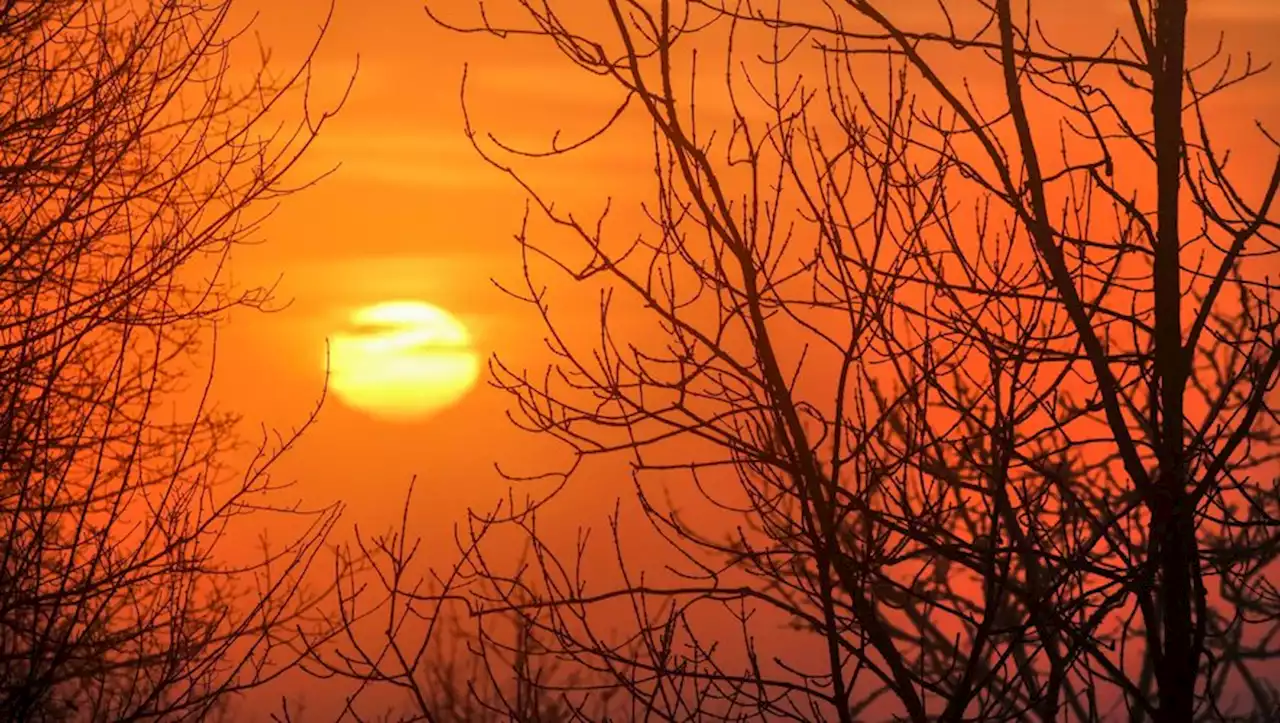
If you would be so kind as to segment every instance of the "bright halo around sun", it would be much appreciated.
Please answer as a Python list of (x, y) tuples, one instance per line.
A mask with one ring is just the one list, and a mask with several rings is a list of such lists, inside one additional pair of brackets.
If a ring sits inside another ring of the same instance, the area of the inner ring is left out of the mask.
[(421, 418), (458, 401), (469, 391), (479, 377), (480, 361), (466, 327), (450, 313), (433, 305), (416, 301), (390, 301), (362, 308), (352, 314), (347, 327), (334, 333), (329, 344), (329, 389), (345, 404), (379, 417), (392, 420), (409, 420)]

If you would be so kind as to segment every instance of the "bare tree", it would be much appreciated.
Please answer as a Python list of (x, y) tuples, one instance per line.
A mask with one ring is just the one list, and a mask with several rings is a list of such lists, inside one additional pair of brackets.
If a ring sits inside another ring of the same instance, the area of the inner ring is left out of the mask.
[[(253, 235), (269, 204), (292, 191), (283, 178), (330, 114), (279, 127), (289, 97), (305, 100), (311, 57), (283, 78), (230, 59), (247, 48), (228, 22), (229, 2), (193, 0), (102, 2), (86, 0), (0, 1), (0, 448), (0, 718), (16, 721), (196, 720), (223, 709), (237, 692), (269, 680), (288, 659), (282, 645), (311, 601), (300, 594), (299, 581), (339, 511), (284, 505), (269, 469), (300, 433), (267, 436), (243, 468), (228, 466), (239, 443), (231, 416), (212, 409), (192, 374), (214, 323), (232, 306), (262, 307), (269, 291), (235, 289), (221, 273), (231, 248)], [(256, 533), (274, 515), (296, 516), (298, 534), (262, 550), (234, 550), (227, 537)]]
[[(1277, 143), (1261, 123), (1247, 141), (1214, 132), (1214, 103), (1264, 70), (1224, 41), (1195, 56), (1186, 0), (1044, 3), (1008, 0), (719, 4), (711, 0), (606, 0), (592, 4), (512, 0), (467, 17), (433, 2), (427, 12), (444, 27), (546, 45), (584, 73), (613, 82), (620, 102), (599, 128), (543, 148), (518, 148), (466, 125), (479, 153), (528, 191), (546, 237), (529, 220), (518, 234), (527, 287), (514, 292), (543, 318), (556, 363), (536, 375), (495, 363), (496, 382), (513, 395), (523, 427), (564, 441), (576, 456), (556, 489), (573, 484), (593, 457), (625, 458), (633, 472), (611, 524), (614, 550), (557, 544), (536, 522), (555, 494), (503, 512), (503, 524), (526, 533), (529, 563), (506, 572), (474, 535), (465, 539), (463, 577), (478, 615), (518, 614), (544, 657), (570, 660), (591, 679), (576, 701), (605, 684), (627, 692), (616, 718), (844, 720), (890, 715), (909, 720), (1215, 720), (1273, 712), (1280, 596), (1272, 583), (1280, 525), (1275, 400), (1279, 356), (1275, 280), (1278, 165), (1259, 178), (1227, 156), (1275, 154)], [(523, 169), (634, 127), (638, 116), (651, 131), (653, 184), (644, 204), (587, 219), (543, 194)], [(603, 298), (595, 342), (572, 335), (551, 308), (558, 284), (596, 285)], [(1092, 14), (1095, 33), (1055, 33), (1065, 12)], [(635, 558), (638, 545), (666, 547), (659, 557)], [(614, 557), (612, 579), (590, 561)], [(501, 520), (481, 514), (476, 529)]]

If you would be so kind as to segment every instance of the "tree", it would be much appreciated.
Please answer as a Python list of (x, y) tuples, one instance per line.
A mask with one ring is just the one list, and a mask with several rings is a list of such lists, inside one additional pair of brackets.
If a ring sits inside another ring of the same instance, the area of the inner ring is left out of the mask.
[[(545, 651), (596, 676), (578, 697), (607, 684), (626, 692), (635, 716), (843, 720), (890, 714), (909, 720), (1219, 719), (1272, 712), (1280, 596), (1270, 580), (1280, 540), (1275, 399), (1280, 353), (1274, 276), (1280, 163), (1260, 174), (1237, 159), (1275, 156), (1277, 142), (1261, 122), (1245, 137), (1216, 131), (1228, 120), (1213, 104), (1266, 69), (1203, 40), (1183, 0), (1054, 4), (999, 0), (928, 4), (855, 0), (817, 4), (655, 0), (610, 0), (593, 6), (518, 1), (467, 17), (427, 8), (441, 26), (552, 47), (581, 72), (612, 82), (620, 102), (597, 129), (543, 148), (519, 148), (477, 130), (469, 111), (466, 131), (483, 157), (527, 190), (537, 216), (518, 233), (527, 286), (515, 292), (545, 321), (555, 363), (541, 375), (495, 363), (496, 383), (512, 394), (523, 427), (562, 440), (575, 454), (558, 491), (598, 457), (625, 457), (634, 483), (616, 490), (649, 524), (621, 512), (611, 520), (619, 575), (603, 583), (586, 544), (561, 548), (536, 524), (555, 494), (502, 512), (530, 540), (530, 564), (505, 574), (486, 561), (485, 547), (464, 546), (475, 611), (517, 613)], [(642, 207), (610, 205), (590, 220), (542, 193), (525, 168), (590, 146), (639, 121), (652, 133), (652, 187)], [(599, 286), (603, 299), (595, 342), (568, 333), (550, 301), (568, 283)], [(644, 534), (671, 553), (652, 565), (626, 552)], [(1088, 13), (1102, 32), (1057, 32), (1067, 14)]]
[[(234, 694), (274, 676), (289, 631), (310, 603), (299, 581), (338, 513), (284, 505), (270, 467), (301, 431), (265, 438), (245, 468), (232, 468), (229, 455), (240, 446), (232, 417), (209, 407), (208, 386), (189, 388), (197, 357), (215, 322), (234, 306), (260, 308), (270, 299), (265, 289), (235, 289), (221, 273), (231, 249), (254, 234), (268, 204), (291, 192), (284, 178), (330, 113), (271, 129), (294, 91), (306, 90), (310, 57), (292, 75), (233, 71), (230, 60), (243, 46), (228, 24), (229, 3), (181, 0), (105, 3), (86, 0), (11, 0), (0, 4), (0, 516), (0, 712), (11, 721), (199, 720), (225, 707)], [(244, 534), (274, 515), (298, 516), (301, 532), (257, 559), (229, 548), (228, 534)]]

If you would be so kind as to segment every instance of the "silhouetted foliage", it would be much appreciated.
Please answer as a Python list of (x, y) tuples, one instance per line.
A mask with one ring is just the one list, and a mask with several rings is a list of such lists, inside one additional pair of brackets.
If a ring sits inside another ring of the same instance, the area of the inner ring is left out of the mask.
[[(268, 290), (236, 290), (222, 278), (229, 250), (255, 232), (269, 202), (291, 192), (281, 180), (329, 115), (278, 126), (289, 89), (303, 87), (310, 59), (292, 75), (273, 79), (262, 66), (232, 73), (233, 40), (228, 1), (8, 0), (0, 4), (0, 717), (8, 721), (200, 720), (224, 708), (232, 695), (273, 676), (290, 629), (312, 601), (300, 595), (298, 582), (338, 512), (282, 506), (269, 467), (297, 435), (267, 437), (242, 469), (228, 466), (237, 441), (232, 417), (208, 408), (208, 386), (189, 388), (200, 345), (220, 315), (234, 306), (261, 307)], [(276, 514), (300, 517), (299, 534), (256, 556), (252, 549), (229, 550), (228, 535), (256, 534)]]

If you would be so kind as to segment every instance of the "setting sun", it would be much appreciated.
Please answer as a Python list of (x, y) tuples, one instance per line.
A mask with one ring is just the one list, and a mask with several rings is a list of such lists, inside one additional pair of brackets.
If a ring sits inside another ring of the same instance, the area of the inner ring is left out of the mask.
[(450, 405), (462, 398), (479, 376), (479, 361), (466, 326), (446, 311), (421, 301), (392, 301), (361, 308), (350, 317), (348, 326), (334, 333), (329, 344), (329, 388), (347, 405), (386, 419), (407, 419), (418, 418)]

